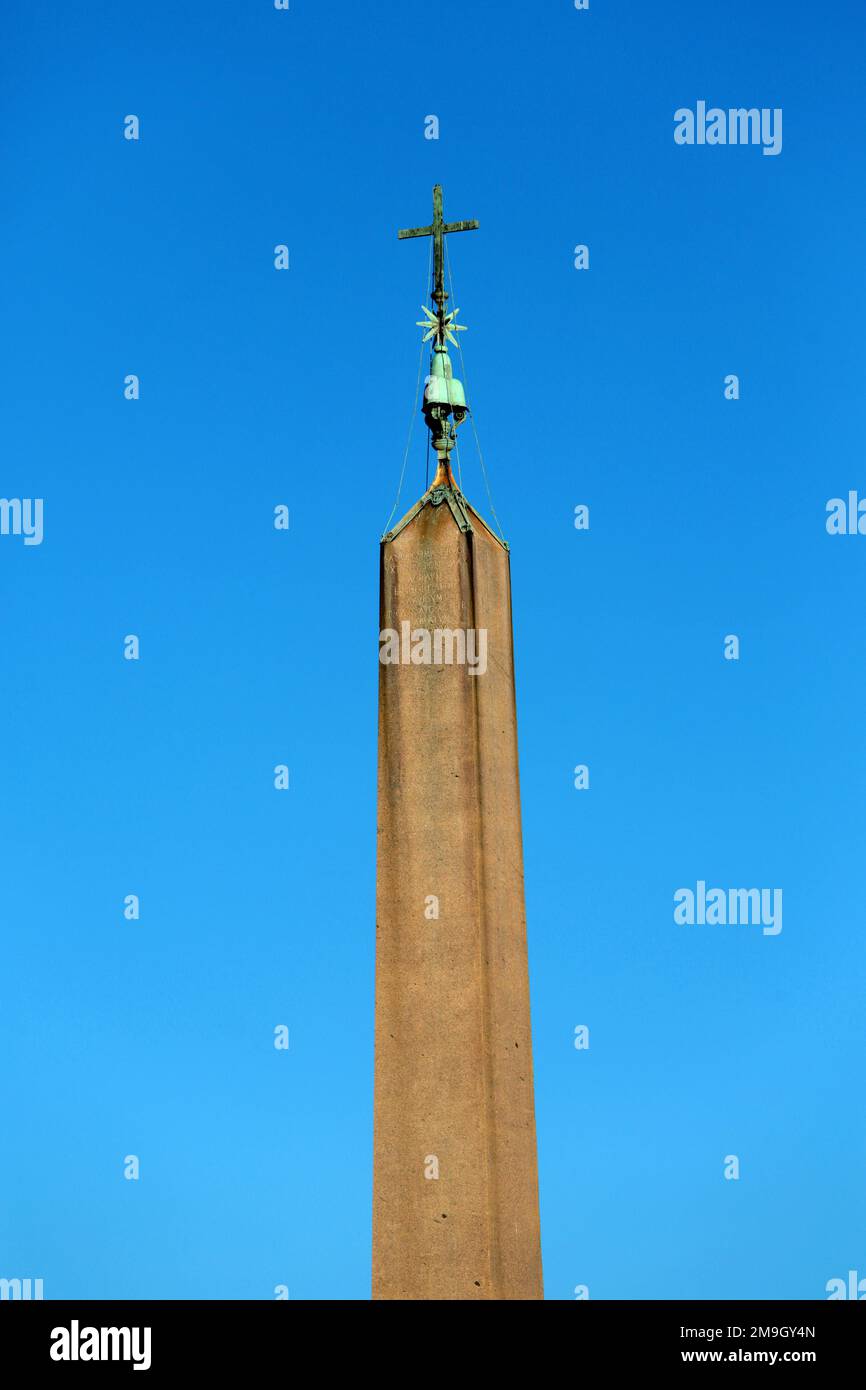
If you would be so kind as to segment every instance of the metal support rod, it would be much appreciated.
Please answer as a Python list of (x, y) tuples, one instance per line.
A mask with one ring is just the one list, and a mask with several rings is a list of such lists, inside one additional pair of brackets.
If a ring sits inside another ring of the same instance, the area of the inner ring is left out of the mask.
[(444, 289), (444, 227), (442, 186), (437, 184), (433, 190), (433, 231), (434, 253), (434, 282), (431, 297), (437, 309), (441, 320), (447, 295)]

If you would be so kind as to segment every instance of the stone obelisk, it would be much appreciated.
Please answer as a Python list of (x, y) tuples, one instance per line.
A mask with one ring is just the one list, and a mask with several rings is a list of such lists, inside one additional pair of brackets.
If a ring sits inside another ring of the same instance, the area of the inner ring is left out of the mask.
[(467, 409), (461, 383), (454, 377), (446, 347), (460, 329), (447, 307), (442, 262), (444, 233), (477, 227), (476, 223), (445, 224), (437, 185), (432, 226), (401, 234), (434, 236), (433, 311), (424, 310), (433, 355), (422, 407), (439, 463), (433, 484), (381, 544), (373, 1259), (373, 1298), (397, 1300), (542, 1299), (542, 1281), (514, 680), (509, 552), (459, 491), (450, 470), (449, 453)]

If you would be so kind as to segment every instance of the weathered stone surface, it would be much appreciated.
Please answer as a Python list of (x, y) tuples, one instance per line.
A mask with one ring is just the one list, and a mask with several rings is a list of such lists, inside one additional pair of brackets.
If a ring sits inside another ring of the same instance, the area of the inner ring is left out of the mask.
[[(487, 629), (487, 670), (473, 677), (466, 665), (380, 665), (379, 726), (373, 1298), (406, 1300), (541, 1299), (542, 1286), (508, 553), (471, 509), (472, 532), (462, 532), (448, 506), (426, 504), (381, 550), (380, 628)], [(439, 918), (425, 917), (425, 903), (436, 895)], [(424, 1176), (436, 1159), (438, 1179)]]

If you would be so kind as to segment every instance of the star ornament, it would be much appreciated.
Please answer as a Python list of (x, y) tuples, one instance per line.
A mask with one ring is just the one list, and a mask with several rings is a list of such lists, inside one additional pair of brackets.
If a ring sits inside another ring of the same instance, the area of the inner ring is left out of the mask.
[[(466, 330), (467, 326), (456, 322), (456, 318), (459, 313), (459, 307), (446, 315), (442, 321), (443, 335), (444, 339), (456, 346), (459, 342), (455, 334)], [(426, 342), (440, 333), (440, 321), (438, 316), (422, 305), (421, 310), (425, 316), (424, 320), (416, 321), (416, 325), (426, 329), (422, 341)]]

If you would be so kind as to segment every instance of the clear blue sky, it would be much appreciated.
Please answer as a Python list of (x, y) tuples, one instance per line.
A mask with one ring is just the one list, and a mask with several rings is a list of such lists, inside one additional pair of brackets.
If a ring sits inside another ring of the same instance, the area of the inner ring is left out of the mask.
[[(497, 509), (512, 555), (546, 1297), (639, 1298), (823, 1298), (827, 1279), (866, 1269), (863, 1086), (866, 538), (826, 535), (826, 500), (866, 486), (864, 460), (864, 17), (860, 0), (731, 0), (727, 5), (497, 2), (247, 3), (16, 3), (2, 20), (3, 259), (2, 496), (44, 498), (44, 544), (1, 536), (2, 638), (0, 1277), (43, 1277), (46, 1297), (266, 1298), (364, 1299), (369, 1296), (372, 1116), (378, 540), (394, 500), (414, 392), (427, 245), (397, 242), (396, 228), (429, 221), (432, 183), (444, 183), (446, 217), (480, 219), (481, 231), (450, 240), (470, 391)], [(698, 102), (784, 109), (784, 150), (675, 146), (673, 111)], [(675, 925), (672, 894), (697, 883), (783, 888), (784, 931)], [(484, 514), (488, 505), (470, 436), (462, 446), (464, 490)], [(424, 431), (417, 423), (402, 502), (424, 490)], [(276, 503), (291, 508), (289, 533), (271, 528)], [(291, 767), (290, 791), (273, 790), (274, 764)], [(141, 922), (123, 920), (128, 893), (141, 895)], [(722, 659), (727, 633), (740, 635), (740, 662)], [(141, 376), (141, 400), (123, 400), (126, 374)], [(590, 245), (590, 271), (573, 269), (575, 244)], [(573, 790), (575, 764), (590, 765), (590, 790)], [(591, 506), (589, 532), (573, 528), (575, 504)], [(139, 143), (122, 138), (126, 114), (141, 118)], [(138, 664), (121, 655), (128, 633), (142, 639)], [(140, 1156), (140, 1181), (123, 1179), (124, 1155)], [(272, 268), (277, 243), (290, 246), (290, 271)], [(725, 1155), (740, 1157), (740, 1181), (723, 1180)], [(740, 375), (740, 400), (723, 399), (726, 374)], [(290, 1027), (290, 1051), (273, 1049), (275, 1025)], [(575, 1025), (590, 1026), (590, 1050), (573, 1049)], [(439, 115), (440, 140), (424, 139), (426, 115)]]

